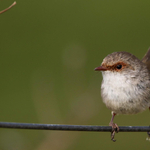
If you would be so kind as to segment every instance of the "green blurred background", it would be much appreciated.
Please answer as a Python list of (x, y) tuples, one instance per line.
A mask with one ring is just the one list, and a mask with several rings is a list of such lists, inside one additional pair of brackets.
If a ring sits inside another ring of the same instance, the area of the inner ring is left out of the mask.
[[(132, 53), (141, 59), (146, 52), (150, 45), (150, 0), (140, 1), (134, 0), (128, 1), (112, 0), (114, 1), (102, 0), (42, 0), (23, 0), (17, 0), (17, 5), (7, 12), (0, 15), (0, 96), (0, 121), (34, 123), (67, 124), (94, 125), (108, 125), (111, 117), (111, 112), (105, 106), (101, 100), (100, 93), (100, 86), (102, 78), (101, 73), (94, 72), (94, 68), (99, 66), (105, 56), (115, 51), (127, 51)], [(29, 130), (5, 129), (0, 129), (0, 149), (3, 150), (60, 150), (71, 150), (112, 149), (110, 150), (130, 149), (134, 150), (141, 149), (145, 149), (150, 147), (150, 142), (146, 141), (147, 133), (125, 133), (121, 132), (115, 135), (117, 142), (113, 143), (110, 139), (110, 133), (102, 132), (83, 132), (51, 131)], [(115, 121), (119, 126), (134, 125), (150, 125), (150, 114), (148, 110), (140, 114), (134, 115), (122, 115), (116, 116)], [(4, 9), (14, 2), (11, 0), (0, 0), (0, 10)]]

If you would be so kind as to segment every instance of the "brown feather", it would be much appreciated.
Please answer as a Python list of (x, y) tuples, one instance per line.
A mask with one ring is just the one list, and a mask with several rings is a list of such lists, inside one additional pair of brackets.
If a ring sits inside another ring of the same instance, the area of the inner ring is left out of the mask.
[(148, 69), (150, 70), (150, 47), (147, 52), (143, 58), (142, 57), (142, 62), (146, 64)]

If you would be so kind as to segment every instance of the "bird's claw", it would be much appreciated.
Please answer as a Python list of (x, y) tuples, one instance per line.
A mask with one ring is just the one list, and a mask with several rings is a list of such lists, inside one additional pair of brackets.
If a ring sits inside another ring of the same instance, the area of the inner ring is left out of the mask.
[(111, 135), (111, 139), (113, 142), (117, 141), (113, 138), (115, 137), (115, 133), (118, 133), (119, 132), (119, 128), (117, 124), (113, 123), (110, 123), (112, 124), (108, 124), (112, 127)]
[(113, 131), (111, 131), (111, 139), (114, 143), (116, 140), (114, 138), (115, 134), (115, 130)]
[(147, 132), (149, 139), (150, 137), (150, 132)]
[[(146, 138), (150, 140), (150, 131), (148, 131), (147, 134), (148, 134), (148, 138)], [(149, 107), (149, 109), (150, 109), (150, 108)], [(150, 127), (150, 126), (149, 125), (149, 127)]]
[(148, 136), (146, 139), (148, 141), (150, 141), (150, 132), (147, 132)]

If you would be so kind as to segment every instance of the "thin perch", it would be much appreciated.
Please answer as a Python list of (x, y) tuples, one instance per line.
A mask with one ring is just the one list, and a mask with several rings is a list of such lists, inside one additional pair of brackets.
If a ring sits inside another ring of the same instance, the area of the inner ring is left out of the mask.
[[(23, 129), (29, 129), (46, 130), (51, 130), (68, 131), (89, 131), (106, 132), (111, 132), (112, 130), (113, 129), (109, 126), (97, 126), (93, 125), (95, 126), (89, 125), (68, 125), (52, 124), (45, 124), (29, 123), (21, 123), (5, 122), (0, 122), (0, 128), (6, 128)], [(120, 126), (119, 128), (119, 132), (150, 132), (150, 127), (148, 126)]]
[(14, 3), (7, 8), (1, 11), (0, 10), (0, 14), (1, 14), (12, 8), (15, 4), (16, 6), (16, 0)]

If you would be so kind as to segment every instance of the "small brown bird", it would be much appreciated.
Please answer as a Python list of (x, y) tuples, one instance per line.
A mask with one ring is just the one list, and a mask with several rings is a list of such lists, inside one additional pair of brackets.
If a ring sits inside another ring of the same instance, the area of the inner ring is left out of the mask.
[(101, 93), (102, 99), (106, 106), (107, 107), (112, 111), (112, 118), (109, 124), (112, 128), (111, 138), (114, 142), (115, 141), (114, 139), (115, 131), (119, 132), (119, 128), (117, 124), (113, 123), (114, 118), (116, 114), (135, 114), (143, 111), (148, 108), (150, 109), (150, 48), (142, 60), (139, 60), (138, 58), (131, 54), (127, 52), (115, 52), (111, 54), (110, 54), (104, 58), (102, 63), (100, 67), (95, 68), (95, 71), (100, 71), (102, 72), (103, 80), (101, 86)]

